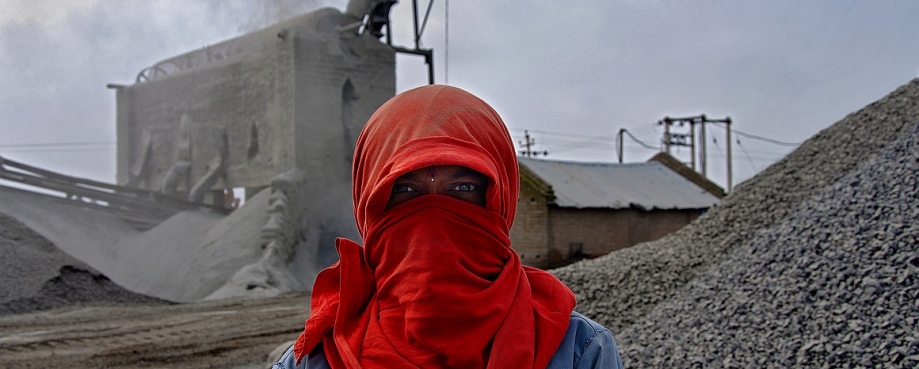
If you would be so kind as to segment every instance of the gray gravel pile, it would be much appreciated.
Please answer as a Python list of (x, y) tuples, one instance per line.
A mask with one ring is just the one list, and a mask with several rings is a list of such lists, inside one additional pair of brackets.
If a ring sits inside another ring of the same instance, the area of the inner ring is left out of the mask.
[(61, 251), (52, 243), (17, 220), (0, 212), (0, 315), (17, 314), (63, 307), (80, 306), (149, 305), (166, 304), (167, 302), (129, 291), (117, 285), (87, 265)]
[(904, 129), (919, 121), (919, 79), (915, 79), (883, 98), (848, 116), (810, 138), (792, 153), (749, 180), (739, 185), (718, 205), (689, 225), (664, 238), (618, 251), (596, 259), (579, 262), (551, 271), (575, 291), (578, 301), (577, 310), (605, 325), (615, 332), (622, 332), (660, 303), (673, 296), (678, 289), (722, 260), (736, 248), (753, 240), (758, 231), (769, 228), (786, 218), (807, 199), (822, 191), (896, 139)]
[(904, 132), (904, 137), (826, 189), (794, 209), (789, 217), (761, 232), (722, 261), (678, 291), (675, 295), (619, 335), (624, 363), (630, 367), (653, 367), (748, 368), (752, 367), (903, 368), (919, 367), (919, 189), (919, 124)]
[(60, 268), (58, 275), (43, 283), (41, 288), (28, 296), (0, 303), (0, 315), (20, 314), (59, 308), (83, 306), (142, 306), (170, 305), (175, 303), (132, 292), (119, 286), (103, 275), (91, 269), (83, 269), (69, 265), (65, 265)]
[(21, 222), (5, 214), (0, 213), (0, 304), (8, 301), (30, 296), (40, 289), (44, 283), (58, 275), (58, 270), (65, 265), (72, 265), (81, 268), (89, 268), (85, 264), (61, 251), (51, 242), (26, 226)]

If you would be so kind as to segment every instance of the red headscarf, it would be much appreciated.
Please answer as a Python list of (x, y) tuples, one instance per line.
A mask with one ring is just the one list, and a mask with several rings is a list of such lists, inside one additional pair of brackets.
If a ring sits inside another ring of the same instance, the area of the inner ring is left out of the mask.
[[(508, 233), (514, 218), (519, 187), (518, 170), (514, 147), (501, 118), (487, 103), (462, 90), (447, 86), (426, 86), (402, 93), (384, 104), (369, 120), (357, 142), (353, 171), (353, 196), (355, 219), (365, 247), (343, 238), (336, 241), (341, 261), (317, 275), (311, 302), (311, 315), (293, 348), (298, 361), (321, 343), (332, 368), (545, 368), (564, 336), (575, 301), (572, 292), (551, 274), (521, 265), (518, 255), (510, 247)], [(384, 211), (396, 178), (408, 172), (435, 165), (460, 165), (484, 174), (489, 179), (485, 208), (443, 195), (426, 195)]]

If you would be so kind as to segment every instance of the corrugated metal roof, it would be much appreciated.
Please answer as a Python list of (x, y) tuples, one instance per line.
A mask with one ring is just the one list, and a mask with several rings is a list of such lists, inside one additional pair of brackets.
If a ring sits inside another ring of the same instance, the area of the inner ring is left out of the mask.
[(610, 208), (614, 209), (636, 207), (644, 209), (701, 209), (708, 208), (720, 201), (717, 197), (659, 162), (634, 163), (624, 164), (567, 162), (544, 160), (520, 157), (519, 162), (552, 187), (555, 197), (555, 204), (561, 207), (588, 208)]

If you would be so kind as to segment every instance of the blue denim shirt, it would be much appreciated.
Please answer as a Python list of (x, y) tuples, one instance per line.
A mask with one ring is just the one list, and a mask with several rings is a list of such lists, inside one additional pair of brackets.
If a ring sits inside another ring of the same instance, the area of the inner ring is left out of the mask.
[[(563, 340), (548, 365), (546, 369), (580, 369), (597, 368), (622, 369), (623, 367), (616, 343), (610, 331), (599, 324), (573, 311), (570, 320), (569, 327)], [(330, 369), (323, 350), (316, 350), (301, 362), (300, 366), (295, 365), (295, 359), (291, 346), (272, 367), (272, 369)]]

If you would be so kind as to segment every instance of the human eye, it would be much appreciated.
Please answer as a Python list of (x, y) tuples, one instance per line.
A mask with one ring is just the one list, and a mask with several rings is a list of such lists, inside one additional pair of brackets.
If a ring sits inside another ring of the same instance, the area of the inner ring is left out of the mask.
[(473, 183), (465, 182), (466, 183), (461, 183), (454, 185), (451, 189), (451, 191), (468, 192), (478, 191), (479, 186)]
[(395, 194), (402, 194), (417, 191), (409, 185), (407, 184), (396, 184), (393, 186), (392, 193)]

